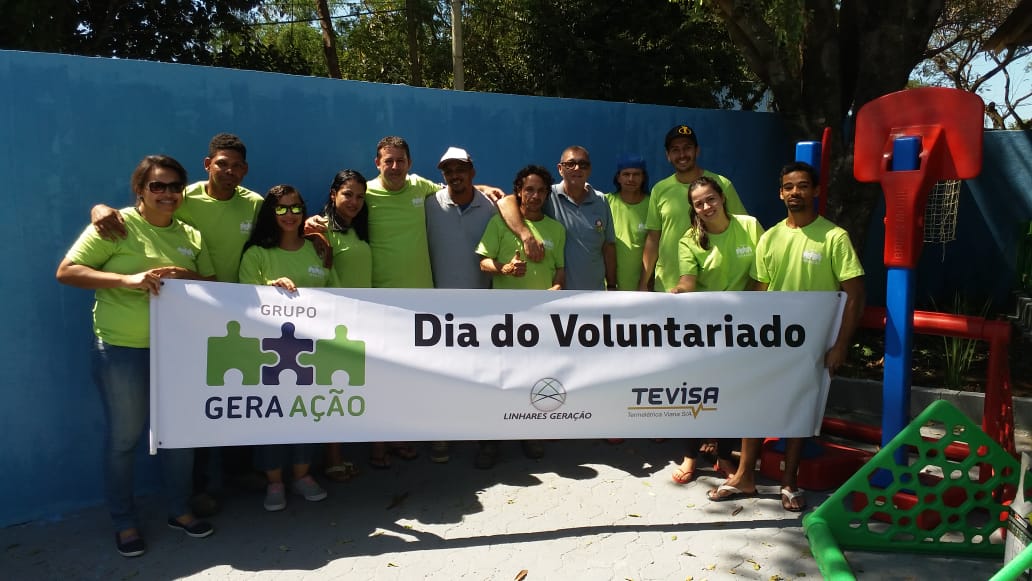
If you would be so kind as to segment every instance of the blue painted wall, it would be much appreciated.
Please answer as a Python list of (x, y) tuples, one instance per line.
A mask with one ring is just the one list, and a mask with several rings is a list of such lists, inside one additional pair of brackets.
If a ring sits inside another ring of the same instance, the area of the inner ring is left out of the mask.
[[(415, 173), (437, 178), (436, 161), (450, 144), (465, 147), (472, 153), (478, 172), (477, 181), (509, 189), (517, 169), (531, 162), (554, 168), (562, 149), (574, 143), (588, 147), (594, 162), (593, 183), (610, 190), (614, 159), (621, 151), (638, 151), (646, 157), (654, 181), (671, 173), (662, 149), (665, 130), (678, 123), (689, 122), (700, 134), (703, 166), (733, 179), (747, 207), (769, 225), (784, 213), (773, 186), (778, 167), (792, 154), (777, 116), (766, 114), (469, 93), (144, 62), (0, 51), (0, 182), (6, 186), (7, 211), (0, 212), (2, 231), (7, 233), (9, 262), (0, 281), (6, 319), (0, 330), (6, 368), (0, 414), (0, 498), (0, 526), (47, 517), (102, 501), (100, 462), (103, 416), (88, 370), (92, 293), (59, 285), (53, 278), (57, 263), (87, 222), (88, 209), (98, 201), (119, 207), (130, 204), (128, 177), (145, 154), (166, 153), (182, 161), (195, 181), (204, 178), (202, 163), (210, 136), (223, 130), (240, 135), (248, 145), (251, 171), (244, 184), (260, 193), (281, 182), (298, 186), (310, 204), (321, 205), (333, 173), (351, 166), (374, 178), (375, 144), (383, 135), (404, 135), (412, 146)], [(142, 488), (153, 483), (153, 469), (143, 471)]]

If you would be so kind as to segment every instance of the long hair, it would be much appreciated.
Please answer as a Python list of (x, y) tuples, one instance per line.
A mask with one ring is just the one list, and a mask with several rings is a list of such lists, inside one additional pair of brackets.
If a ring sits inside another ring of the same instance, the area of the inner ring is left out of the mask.
[(513, 186), (513, 193), (516, 197), (518, 203), (522, 205), (521, 191), (527, 178), (531, 175), (537, 175), (544, 183), (549, 196), (551, 194), (550, 190), (553, 184), (553, 180), (552, 176), (548, 170), (542, 166), (530, 164), (519, 170), (514, 179)]
[(290, 185), (280, 184), (269, 189), (260, 208), (249, 238), (243, 249), (245, 251), (252, 246), (259, 246), (263, 248), (273, 248), (279, 245), (281, 237), (281, 231), (276, 221), (275, 208), (279, 203), (280, 199), (291, 194), (297, 194), (303, 209), (301, 216), (301, 221), (298, 228), (298, 234), (303, 237), (304, 223), (308, 216), (304, 201), (297, 189)]
[(368, 242), (369, 238), (369, 220), (368, 205), (364, 203), (361, 209), (351, 221), (350, 225), (343, 223), (342, 219), (338, 216), (334, 202), (334, 195), (347, 181), (353, 181), (365, 187), (367, 183), (366, 179), (358, 170), (344, 169), (336, 174), (330, 186), (328, 197), (323, 209), (323, 214), (327, 219), (327, 230), (346, 233), (349, 228), (353, 229), (359, 239)]
[(731, 219), (726, 206), (726, 197), (720, 184), (711, 178), (703, 176), (691, 182), (688, 188), (688, 198), (691, 224), (689, 230), (698, 243), (701, 248), (705, 250), (709, 250), (709, 242), (708, 235), (701, 219), (696, 211), (691, 199), (692, 192), (700, 187), (708, 186), (718, 193), (724, 203), (722, 205), (725, 216), (729, 219)]

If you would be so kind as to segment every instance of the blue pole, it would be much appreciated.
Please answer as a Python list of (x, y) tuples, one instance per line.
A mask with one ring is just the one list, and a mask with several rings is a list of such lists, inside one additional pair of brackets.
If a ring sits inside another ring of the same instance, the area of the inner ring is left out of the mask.
[[(882, 446), (887, 445), (909, 422), (911, 382), (913, 322), (913, 302), (915, 282), (914, 268), (888, 267), (887, 274), (885, 348), (883, 393)], [(891, 171), (911, 171), (919, 169), (919, 156), (922, 146), (921, 137), (904, 136), (894, 139)], [(905, 456), (902, 448), (896, 458), (897, 463), (905, 464)]]
[[(818, 181), (824, 179), (819, 174), (821, 166), (822, 150), (822, 143), (819, 141), (801, 141), (796, 143), (795, 154), (795, 161), (805, 162), (814, 168), (818, 173), (817, 177)], [(819, 198), (815, 198), (814, 202), (815, 206), (819, 208)]]

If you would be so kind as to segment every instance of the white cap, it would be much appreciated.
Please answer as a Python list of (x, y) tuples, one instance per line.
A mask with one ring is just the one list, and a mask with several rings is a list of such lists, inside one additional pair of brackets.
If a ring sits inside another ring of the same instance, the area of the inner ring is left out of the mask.
[(464, 149), (452, 146), (447, 149), (447, 150), (441, 158), (437, 167), (440, 170), (445, 161), (452, 160), (457, 160), (472, 165), (472, 160), (468, 153)]

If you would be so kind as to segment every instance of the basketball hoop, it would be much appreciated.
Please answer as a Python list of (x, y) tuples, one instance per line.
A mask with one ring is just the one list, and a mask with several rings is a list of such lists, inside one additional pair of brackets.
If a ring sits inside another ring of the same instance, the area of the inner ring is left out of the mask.
[(956, 228), (959, 203), (959, 196), (962, 180), (947, 180), (936, 183), (928, 197), (925, 215), (924, 234), (924, 243), (939, 243), (943, 244), (954, 241), (956, 237)]

